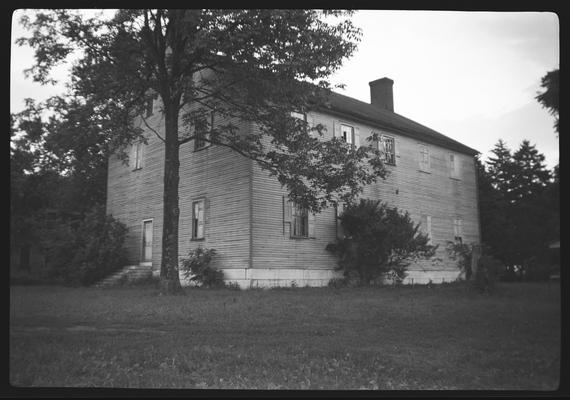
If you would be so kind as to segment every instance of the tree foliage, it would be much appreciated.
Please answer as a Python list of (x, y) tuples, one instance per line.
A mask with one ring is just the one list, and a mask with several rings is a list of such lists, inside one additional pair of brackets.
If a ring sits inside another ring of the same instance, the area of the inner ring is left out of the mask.
[(538, 258), (545, 259), (548, 244), (559, 239), (559, 187), (558, 166), (554, 170), (554, 181), (552, 174), (544, 164), (544, 157), (528, 140), (523, 140), (517, 150), (513, 153), (507, 148), (504, 142), (500, 140), (492, 151), (494, 156), (489, 158), (486, 164), (478, 163), (478, 184), (482, 240), (490, 250), (491, 254), (498, 258), (512, 272), (515, 266), (522, 273), (531, 260)]
[(217, 287), (222, 287), (225, 285), (223, 272), (210, 264), (216, 254), (216, 250), (204, 248), (199, 246), (195, 249), (191, 249), (186, 257), (182, 259), (182, 267), (181, 267), (184, 278), (189, 280), (199, 285), (210, 288)]
[(42, 229), (43, 234), (41, 244), (47, 251), (51, 276), (60, 279), (69, 284), (91, 285), (109, 274), (124, 266), (127, 260), (124, 246), (127, 230), (126, 226), (105, 213), (104, 207), (96, 207), (80, 219), (65, 219), (53, 222)]
[(328, 10), (156, 10), (117, 10), (112, 18), (86, 17), (78, 12), (55, 10), (37, 12), (34, 19), (24, 17), (23, 22), (33, 34), (18, 41), (35, 49), (36, 62), (28, 72), (37, 82), (49, 83), (51, 69), (75, 53), (79, 54), (72, 70), (72, 82), (66, 100), (57, 102), (59, 116), (70, 131), (83, 135), (75, 129), (80, 124), (101, 148), (124, 155), (124, 147), (144, 133), (133, 125), (134, 116), (141, 115), (148, 100), (156, 95), (161, 99), (164, 131), (153, 131), (165, 146), (161, 282), (164, 291), (176, 291), (180, 287), (178, 273), (178, 194), (180, 146), (195, 139), (196, 128), (208, 125), (207, 117), (212, 110), (224, 121), (241, 121), (260, 128), (246, 132), (239, 131), (237, 124), (231, 122), (215, 124), (207, 141), (233, 150), (254, 160), (289, 191), (291, 199), (315, 212), (339, 200), (349, 201), (359, 194), (363, 186), (386, 174), (376, 150), (365, 148), (356, 149), (337, 139), (322, 141), (323, 125), (312, 127), (291, 117), (291, 111), (309, 112), (324, 104), (331, 87), (327, 79), (356, 48), (360, 32), (350, 21), (351, 12)]
[(362, 198), (359, 203), (349, 205), (339, 218), (345, 236), (334, 243), (329, 243), (326, 249), (339, 257), (339, 267), (348, 278), (354, 272), (362, 282), (368, 284), (375, 279), (391, 273), (397, 281), (404, 280), (406, 267), (415, 259), (432, 257), (435, 253), (436, 247), (429, 244), (429, 238), (419, 231), (420, 224), (414, 224), (407, 212), (402, 213), (395, 207), (389, 207), (386, 203)]
[(544, 90), (538, 93), (536, 97), (537, 100), (543, 107), (548, 109), (551, 115), (555, 116), (555, 121), (554, 128), (558, 135), (559, 131), (559, 82), (560, 70), (556, 69), (549, 72), (541, 78), (541, 86)]

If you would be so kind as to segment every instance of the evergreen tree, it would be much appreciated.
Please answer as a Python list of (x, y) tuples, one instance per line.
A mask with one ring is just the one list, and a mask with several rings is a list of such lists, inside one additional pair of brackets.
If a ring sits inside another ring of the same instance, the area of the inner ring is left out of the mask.
[(513, 154), (511, 166), (510, 191), (510, 197), (516, 203), (523, 201), (533, 200), (543, 192), (550, 180), (550, 173), (546, 168), (544, 162), (545, 158), (544, 155), (539, 153), (535, 146), (530, 144), (529, 140), (523, 140), (518, 150)]
[(505, 197), (494, 185), (493, 178), (479, 158), (477, 156), (476, 160), (478, 191), (481, 231), (481, 241), (490, 252), (504, 263), (508, 265), (509, 261), (508, 256), (511, 244), (510, 238), (514, 229), (508, 217), (508, 203)]
[(478, 176), (482, 239), (495, 256), (511, 269), (515, 265), (523, 269), (533, 260), (539, 259), (544, 256), (548, 244), (559, 231), (559, 205), (557, 188), (558, 174), (556, 167), (554, 183), (551, 179), (551, 175), (544, 165), (544, 156), (527, 140), (523, 140), (516, 152), (512, 154), (503, 141), (499, 140), (492, 152), (494, 156), (487, 161), (487, 168), (479, 163), (478, 168)]
[(512, 186), (512, 155), (510, 150), (502, 139), (500, 139), (491, 151), (494, 155), (494, 157), (489, 157), (487, 162), (488, 170), (493, 187), (497, 189), (502, 196), (510, 200), (510, 193)]
[(528, 140), (524, 140), (517, 151), (513, 155), (512, 202), (510, 210), (511, 218), (515, 221), (516, 231), (514, 239), (517, 250), (514, 255), (514, 262), (524, 266), (531, 257), (542, 257), (548, 245), (549, 231), (548, 223), (552, 211), (548, 207), (543, 194), (550, 182), (550, 173), (544, 165), (544, 155), (540, 154), (535, 147)]

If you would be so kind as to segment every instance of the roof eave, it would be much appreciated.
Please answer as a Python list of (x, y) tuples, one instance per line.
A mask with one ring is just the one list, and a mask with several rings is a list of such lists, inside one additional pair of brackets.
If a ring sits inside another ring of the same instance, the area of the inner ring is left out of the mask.
[(324, 106), (319, 106), (317, 109), (324, 112), (335, 114), (339, 116), (349, 117), (358, 122), (367, 123), (381, 129), (385, 129), (411, 138), (420, 140), (424, 142), (435, 144), (450, 149), (474, 156), (481, 153), (480, 152), (467, 146), (455, 141), (450, 138), (451, 142), (426, 136), (422, 133), (404, 130), (382, 122), (383, 121), (347, 111), (333, 106), (328, 107)]

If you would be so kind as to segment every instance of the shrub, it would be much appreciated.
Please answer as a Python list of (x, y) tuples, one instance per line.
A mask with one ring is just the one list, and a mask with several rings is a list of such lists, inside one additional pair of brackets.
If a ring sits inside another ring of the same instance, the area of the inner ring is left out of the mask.
[(447, 251), (450, 257), (451, 258), (457, 261), (458, 268), (465, 273), (465, 279), (470, 281), (472, 274), (472, 268), (471, 266), (473, 250), (473, 245), (465, 243), (461, 243), (449, 241), (447, 243)]
[(195, 282), (201, 286), (210, 287), (224, 287), (223, 272), (210, 265), (211, 262), (216, 253), (216, 249), (208, 249), (200, 246), (200, 247), (190, 250), (187, 258), (182, 259), (182, 272), (184, 277), (189, 280)]
[(326, 249), (339, 257), (338, 267), (349, 281), (354, 282), (354, 274), (361, 283), (368, 284), (379, 278), (383, 278), (389, 273), (397, 282), (401, 282), (405, 278), (407, 266), (416, 258), (429, 258), (434, 255), (436, 247), (428, 244), (428, 236), (419, 232), (419, 224), (414, 224), (407, 212), (402, 213), (396, 208), (391, 208), (384, 202), (363, 199), (357, 204), (349, 205), (339, 218), (345, 237), (327, 245)]
[(344, 278), (334, 278), (330, 279), (328, 283), (328, 287), (335, 288), (341, 288), (346, 287), (348, 286), (348, 282), (347, 278), (343, 277)]
[(127, 264), (127, 257), (123, 246), (127, 231), (126, 226), (109, 215), (105, 215), (105, 208), (101, 206), (96, 206), (81, 219), (73, 221), (58, 220), (50, 230), (46, 232), (48, 238), (42, 243), (47, 250), (50, 268), (50, 276), (54, 278), (61, 278), (67, 284), (91, 285), (106, 276)]

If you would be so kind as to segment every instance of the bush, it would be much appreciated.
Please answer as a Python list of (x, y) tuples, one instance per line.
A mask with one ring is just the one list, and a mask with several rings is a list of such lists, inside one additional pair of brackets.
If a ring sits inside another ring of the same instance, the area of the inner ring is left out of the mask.
[(458, 268), (465, 274), (465, 279), (468, 281), (472, 278), (472, 270), (471, 266), (473, 250), (473, 245), (449, 241), (447, 243), (447, 251), (450, 257), (451, 258), (457, 261)]
[(396, 208), (391, 208), (384, 202), (363, 199), (357, 204), (349, 205), (339, 218), (345, 237), (327, 245), (326, 249), (339, 257), (338, 269), (342, 270), (346, 278), (351, 282), (358, 281), (363, 284), (368, 284), (377, 279), (382, 279), (388, 274), (392, 276), (396, 282), (400, 282), (405, 278), (407, 266), (416, 258), (429, 258), (434, 255), (436, 247), (428, 244), (428, 237), (419, 231), (419, 224), (414, 224), (407, 212), (402, 213)]
[(104, 207), (98, 206), (91, 210), (80, 220), (70, 221), (58, 220), (50, 230), (46, 232), (48, 238), (43, 243), (47, 251), (50, 268), (50, 276), (54, 278), (60, 278), (67, 284), (73, 284), (90, 285), (121, 268), (127, 264), (127, 257), (123, 246), (127, 231), (126, 226), (105, 213)]
[(347, 278), (331, 278), (328, 283), (328, 287), (335, 288), (342, 288), (350, 286)]
[(210, 249), (199, 247), (189, 251), (187, 258), (182, 259), (182, 272), (184, 277), (189, 280), (195, 282), (201, 286), (210, 287), (223, 287), (224, 285), (223, 272), (210, 265), (211, 262), (216, 253), (216, 249)]

